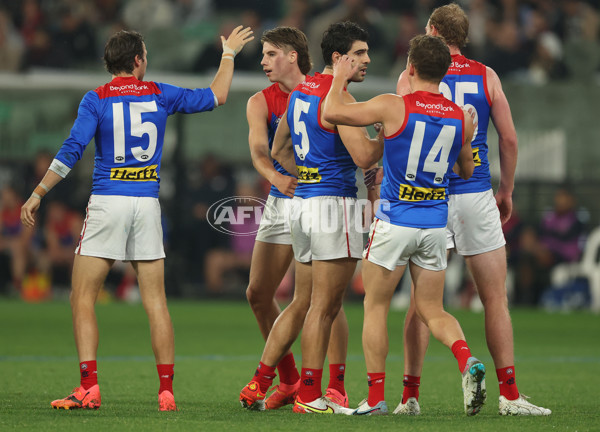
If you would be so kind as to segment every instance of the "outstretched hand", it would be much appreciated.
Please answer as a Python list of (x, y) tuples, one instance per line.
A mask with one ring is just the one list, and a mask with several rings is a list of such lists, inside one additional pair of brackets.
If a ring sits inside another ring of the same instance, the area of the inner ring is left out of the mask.
[(354, 64), (354, 60), (347, 55), (344, 55), (334, 62), (333, 67), (333, 73), (334, 77), (341, 76), (347, 81), (351, 79), (358, 70), (359, 68), (359, 64)]
[(253, 32), (250, 27), (243, 28), (243, 26), (241, 25), (234, 29), (227, 39), (221, 35), (222, 44), (224, 53), (231, 53), (235, 56), (242, 50), (246, 43), (250, 42), (254, 39)]

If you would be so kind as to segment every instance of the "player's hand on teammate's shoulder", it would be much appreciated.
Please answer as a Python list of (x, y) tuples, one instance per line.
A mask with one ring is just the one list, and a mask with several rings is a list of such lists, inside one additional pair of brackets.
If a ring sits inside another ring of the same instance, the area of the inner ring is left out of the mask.
[(294, 197), (295, 190), (298, 184), (298, 178), (280, 174), (275, 179), (273, 184), (280, 192), (289, 197)]
[(254, 39), (253, 32), (249, 26), (245, 28), (241, 25), (234, 29), (227, 39), (221, 35), (222, 44), (224, 53), (232, 52), (234, 56), (238, 54), (243, 48), (246, 44)]

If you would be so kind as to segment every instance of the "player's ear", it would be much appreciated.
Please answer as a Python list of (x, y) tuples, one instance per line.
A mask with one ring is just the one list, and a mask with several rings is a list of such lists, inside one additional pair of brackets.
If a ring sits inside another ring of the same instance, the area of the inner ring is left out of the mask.
[(343, 55), (336, 51), (332, 55), (332, 64), (334, 64), (339, 61), (339, 60)]
[(290, 63), (293, 63), (297, 61), (297, 52), (295, 51), (290, 51), (289, 55), (289, 59)]

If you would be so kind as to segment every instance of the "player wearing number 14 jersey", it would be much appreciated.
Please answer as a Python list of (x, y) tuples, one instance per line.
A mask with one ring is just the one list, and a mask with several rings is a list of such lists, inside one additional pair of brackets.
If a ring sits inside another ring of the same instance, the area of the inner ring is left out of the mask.
[(21, 221), (31, 227), (42, 197), (66, 175), (80, 158), (91, 139), (95, 138), (96, 151), (92, 190), (86, 217), (74, 260), (71, 297), (74, 331), (80, 366), (81, 384), (67, 397), (53, 401), (50, 406), (57, 409), (99, 408), (101, 404), (96, 362), (98, 334), (94, 305), (100, 289), (115, 260), (131, 261), (137, 276), (143, 303), (149, 319), (151, 338), (160, 384), (158, 398), (160, 412), (176, 410), (172, 384), (174, 373), (174, 341), (172, 324), (167, 307), (164, 283), (164, 254), (158, 193), (160, 177), (160, 163), (167, 117), (175, 112), (192, 113), (210, 110), (226, 101), (233, 75), (233, 58), (253, 36), (251, 29), (238, 26), (226, 40), (222, 35), (223, 53), (220, 66), (210, 88), (192, 90), (143, 80), (146, 71), (147, 53), (143, 38), (138, 32), (121, 31), (113, 35), (106, 44), (104, 58), (107, 70), (113, 75), (112, 81), (86, 94), (80, 104), (77, 118), (69, 136), (56, 156), (42, 181), (22, 208)]
[(343, 83), (356, 69), (345, 55), (334, 67), (334, 80), (324, 106), (324, 118), (335, 124), (362, 126), (378, 122), (382, 124), (385, 135), (383, 162), (382, 202), (372, 225), (368, 244), (363, 255), (362, 277), (365, 289), (363, 340), (369, 387), (368, 399), (359, 406), (354, 415), (374, 415), (389, 414), (385, 396), (385, 363), (388, 350), (387, 316), (394, 291), (408, 264), (415, 287), (414, 296), (418, 313), (437, 339), (453, 351), (462, 377), (467, 414), (476, 414), (485, 400), (484, 365), (472, 356), (459, 323), (443, 309), (443, 287), (446, 264), (445, 231), (447, 216), (447, 200), (448, 172), (454, 168), (462, 178), (468, 179), (473, 171), (473, 161), (469, 145), (473, 131), (472, 121), (465, 121), (464, 110), (439, 94), (437, 88), (451, 61), (449, 50), (440, 37), (418, 36), (410, 41), (407, 70), (413, 93), (407, 96), (381, 95), (363, 103), (345, 103), (342, 96)]
[[(478, 126), (471, 144), (475, 165), (474, 175), (468, 181), (451, 175), (450, 182), (450, 196), (447, 232), (447, 247), (464, 256), (467, 267), (472, 275), (485, 312), (485, 332), (490, 353), (494, 361), (500, 389), (499, 410), (500, 415), (551, 415), (550, 410), (531, 404), (519, 392), (516, 382), (514, 362), (513, 331), (509, 311), (505, 284), (506, 276), (506, 264), (505, 241), (501, 227), (510, 217), (512, 209), (512, 196), (517, 158), (517, 137), (509, 105), (498, 77), (492, 69), (461, 55), (461, 48), (466, 45), (469, 26), (468, 16), (456, 3), (436, 8), (431, 15), (426, 28), (427, 34), (442, 36), (448, 45), (452, 56), (452, 63), (438, 90), (447, 98), (469, 110), (476, 118)], [(405, 390), (399, 411), (406, 414), (418, 413), (418, 388), (429, 332), (415, 314), (414, 304), (410, 305), (405, 323)], [(490, 118), (497, 130), (500, 160), (500, 181), (495, 197), (491, 186), (488, 159), (487, 132)], [(404, 73), (399, 79), (397, 91), (402, 96), (412, 91)]]

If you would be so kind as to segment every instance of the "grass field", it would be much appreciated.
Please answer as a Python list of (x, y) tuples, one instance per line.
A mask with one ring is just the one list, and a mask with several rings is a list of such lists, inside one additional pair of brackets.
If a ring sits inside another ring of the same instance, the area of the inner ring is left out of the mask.
[[(600, 317), (589, 313), (549, 314), (542, 311), (513, 310), (516, 351), (516, 372), (520, 390), (533, 397), (532, 401), (552, 409), (554, 414), (547, 418), (504, 418), (497, 414), (498, 387), (493, 366), (486, 348), (483, 331), (483, 315), (462, 311), (454, 312), (462, 325), (473, 352), (488, 368), (488, 401), (479, 416), (468, 418), (463, 415), (459, 374), (452, 353), (436, 341), (431, 342), (420, 388), (422, 415), (415, 418), (394, 416), (380, 417), (313, 416), (293, 414), (290, 406), (274, 412), (249, 412), (241, 408), (238, 401), (239, 391), (251, 377), (260, 357), (263, 344), (249, 306), (241, 302), (170, 302), (176, 336), (175, 394), (179, 409), (177, 413), (158, 413), (156, 397), (158, 383), (145, 315), (141, 305), (111, 303), (97, 306), (100, 329), (100, 344), (98, 356), (99, 376), (103, 402), (99, 411), (58, 411), (50, 409), (50, 401), (66, 395), (79, 382), (69, 305), (63, 302), (28, 304), (0, 298), (0, 430), (98, 430), (103, 431), (138, 430), (145, 431), (212, 430), (311, 431), (342, 430), (483, 431), (600, 431)], [(350, 335), (346, 387), (353, 407), (367, 394), (366, 375), (361, 346), (362, 309), (360, 304), (348, 304), (346, 308), (350, 324)], [(390, 354), (387, 365), (386, 398), (392, 410), (399, 401), (402, 390), (402, 327), (404, 312), (395, 311), (390, 314)], [(300, 361), (299, 343), (293, 349)]]

